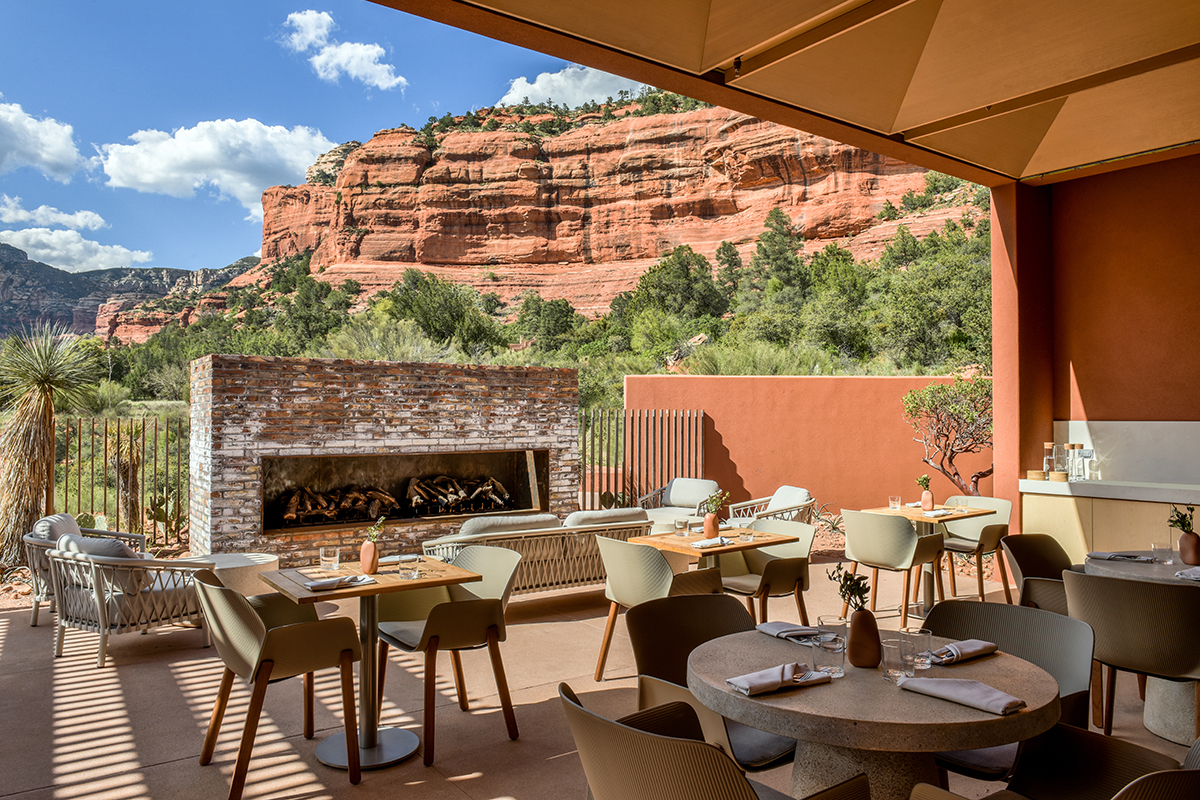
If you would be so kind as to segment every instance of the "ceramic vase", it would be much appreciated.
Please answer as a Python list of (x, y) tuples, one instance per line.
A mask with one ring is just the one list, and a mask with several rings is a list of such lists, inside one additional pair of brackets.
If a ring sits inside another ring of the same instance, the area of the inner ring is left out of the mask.
[(1180, 560), (1184, 563), (1191, 566), (1200, 566), (1200, 535), (1193, 532), (1185, 532), (1180, 535), (1178, 546)]
[(713, 513), (709, 513), (705, 515), (703, 522), (703, 528), (705, 539), (711, 539), (716, 538), (719, 534), (719, 528), (717, 515)]
[(882, 657), (881, 643), (877, 623), (873, 614), (869, 610), (861, 609), (852, 613), (848, 630), (847, 651), (847, 659), (853, 667), (870, 669), (878, 666)]
[(929, 490), (923, 490), (921, 498), (921, 507), (923, 511), (933, 511), (935, 503), (933, 493)]
[(379, 553), (376, 541), (367, 540), (362, 543), (360, 550), (360, 567), (363, 574), (368, 575), (374, 574), (378, 571)]

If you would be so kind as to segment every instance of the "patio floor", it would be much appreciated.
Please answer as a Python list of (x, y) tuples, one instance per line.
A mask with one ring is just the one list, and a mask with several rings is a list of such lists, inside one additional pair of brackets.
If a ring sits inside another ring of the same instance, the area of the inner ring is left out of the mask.
[[(591, 680), (608, 607), (600, 587), (513, 598), (508, 611), (508, 640), (501, 645), (521, 735), (515, 742), (507, 739), (485, 650), (467, 653), (463, 657), (472, 710), (465, 714), (457, 709), (448, 658), (440, 658), (436, 762), (426, 769), (418, 756), (387, 770), (365, 772), (359, 786), (349, 786), (344, 773), (324, 767), (314, 757), (316, 742), (340, 728), (340, 693), (335, 669), (317, 675), (316, 740), (302, 739), (301, 681), (289, 679), (268, 690), (244, 797), (249, 798), (367, 798), (397, 795), (419, 800), (448, 798), (546, 800), (584, 797), (585, 780), (556, 692), (560, 680), (572, 685), (589, 708), (613, 717), (635, 709), (634, 661), (622, 620), (618, 625), (603, 685)], [(196, 763), (222, 667), (214, 649), (201, 649), (199, 631), (169, 629), (112, 638), (106, 668), (95, 668), (96, 636), (68, 630), (63, 659), (53, 659), (53, 616), (44, 613), (39, 628), (30, 628), (28, 608), (0, 611), (0, 715), (8, 732), (0, 749), (0, 797), (107, 799), (225, 797), (249, 694), (241, 681), (235, 687), (212, 765), (201, 767)], [(423, 658), (392, 653), (382, 722), (421, 731)], [(1134, 677), (1123, 673), (1118, 681), (1115, 735), (1182, 759), (1186, 749), (1156, 737), (1144, 729)], [(840, 610), (840, 603), (822, 565), (814, 565), (807, 603), (810, 618)], [(899, 576), (885, 573), (881, 582), (880, 626), (898, 628)], [(951, 789), (973, 798), (1002, 787), (951, 776)], [(790, 766), (753, 776), (784, 792), (790, 784)], [(772, 618), (797, 621), (796, 609), (788, 597), (771, 602)], [(358, 617), (354, 603), (319, 605), (322, 614), (343, 613)], [(998, 584), (989, 599), (1003, 601)]]

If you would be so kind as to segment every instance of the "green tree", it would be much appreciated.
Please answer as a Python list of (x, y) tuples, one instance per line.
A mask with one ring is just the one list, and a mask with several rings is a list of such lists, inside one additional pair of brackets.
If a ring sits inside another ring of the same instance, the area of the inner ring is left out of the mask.
[(722, 241), (716, 252), (716, 259), (719, 266), (716, 276), (716, 284), (730, 304), (736, 295), (743, 271), (743, 261), (736, 247), (728, 241)]
[(978, 481), (994, 473), (992, 466), (974, 473), (967, 480), (963, 477), (955, 463), (956, 458), (964, 454), (981, 452), (992, 448), (993, 423), (992, 379), (982, 377), (971, 379), (956, 377), (951, 384), (937, 383), (907, 393), (903, 399), (904, 418), (919, 435), (913, 439), (922, 444), (925, 452), (922, 461), (943, 474), (956, 485), (963, 494), (979, 496)]
[(728, 301), (714, 281), (711, 265), (705, 257), (686, 245), (680, 245), (659, 261), (640, 277), (638, 283), (629, 300), (629, 310), (635, 315), (647, 309), (656, 309), (670, 315), (693, 320), (705, 317), (719, 317), (728, 310)]
[(408, 269), (388, 296), (393, 302), (393, 313), (397, 318), (413, 320), (427, 337), (436, 342), (451, 342), (465, 353), (476, 355), (491, 351), (504, 344), (504, 335), (496, 322), (482, 311), (476, 290), (415, 269)]
[(803, 257), (803, 237), (782, 208), (771, 209), (765, 221), (763, 233), (758, 237), (755, 251), (748, 269), (743, 272), (738, 295), (739, 310), (752, 310), (766, 294), (788, 290), (789, 300), (798, 306), (802, 302), (809, 285), (810, 279)]

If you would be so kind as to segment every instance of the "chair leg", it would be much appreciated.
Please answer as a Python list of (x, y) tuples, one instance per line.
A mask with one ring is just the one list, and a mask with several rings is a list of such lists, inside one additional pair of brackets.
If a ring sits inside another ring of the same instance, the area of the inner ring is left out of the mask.
[(64, 643), (65, 627), (61, 622), (57, 622), (54, 655), (56, 658), (62, 656)]
[(985, 602), (985, 592), (982, 559), (982, 553), (977, 551), (975, 555), (976, 567), (976, 573), (978, 593), (980, 602)]
[(98, 646), (97, 665), (98, 668), (102, 668), (105, 664), (107, 646), (108, 642), (108, 633), (101, 633)]
[(1103, 694), (1102, 665), (1097, 661), (1093, 661), (1089, 690), (1091, 705), (1093, 726), (1099, 728), (1103, 727)]
[(261, 664), (256, 675), (237, 756), (229, 793), (229, 800), (240, 800), (243, 793), (248, 767), (271, 671), (273, 667), (272, 662), (266, 661)]
[[(946, 598), (942, 572), (942, 557), (939, 555), (933, 566), (938, 602), (943, 602)], [(948, 558), (946, 563), (949, 563)]]
[(499, 648), (498, 631), (494, 625), (488, 628), (487, 643), (497, 687), (509, 738), (514, 741), (519, 735), (511, 698)]
[(953, 552), (946, 552), (947, 571), (948, 575), (951, 597), (957, 597), (957, 591), (955, 565), (953, 559)]
[(919, 597), (921, 585), (920, 576), (922, 568), (921, 566), (917, 566), (910, 569), (910, 572), (915, 580), (913, 580), (911, 602), (915, 604), (919, 601)]
[(610, 609), (594, 678), (595, 682), (602, 682), (604, 670), (619, 610), (619, 605), (615, 602), (611, 602)]
[(211, 762), (221, 725), (227, 706), (235, 674), (227, 666), (224, 671), (214, 704), (199, 760), (200, 765), (206, 765)]
[(1115, 688), (1115, 682), (1116, 668), (1112, 666), (1108, 666), (1107, 671), (1107, 685), (1105, 688), (1105, 697), (1104, 720), (1103, 732), (1107, 736), (1111, 735), (1114, 712)]
[[(841, 618), (847, 618), (847, 614), (849, 607), (849, 601), (844, 601), (841, 613)], [(856, 575), (858, 567), (858, 562), (851, 562), (851, 568), (850, 572), (851, 576)]]
[(355, 786), (361, 781), (361, 771), (360, 754), (357, 725), (354, 687), (353, 652), (345, 649), (340, 655), (340, 668), (345, 738), (347, 750), (347, 762), (349, 782)]
[(900, 628), (907, 627), (908, 610), (909, 604), (908, 600), (911, 580), (911, 570), (906, 569), (901, 571), (903, 572), (903, 579), (900, 612)]
[(469, 711), (469, 706), (461, 658), (459, 651), (455, 650), (450, 651), (451, 656), (454, 680), (460, 709), (464, 711)]
[(39, 615), (40, 601), (35, 599), (32, 606), (31, 620), (30, 625), (37, 628)]
[(745, 596), (744, 601), (752, 621), (756, 625), (758, 622), (756, 615), (756, 609), (753, 596)]
[(1013, 604), (1004, 556), (1000, 550), (995, 550), (993, 554), (999, 574), (1001, 577), (1006, 603), (1010, 605)]
[(877, 603), (877, 590), (879, 571), (877, 568), (872, 568), (871, 575), (870, 607), (870, 611), (875, 612)]
[(1144, 702), (1146, 698), (1146, 690), (1147, 676), (1143, 674), (1137, 674), (1137, 680), (1140, 700)]
[(377, 712), (376, 723), (377, 727), (381, 718), (384, 692), (384, 686), (386, 670), (388, 659), (389, 645), (384, 639), (378, 639), (378, 646), (377, 675), (377, 695), (376, 708)]
[(434, 732), (436, 689), (436, 664), (438, 648), (438, 637), (430, 637), (425, 654), (424, 700), (423, 763), (427, 767), (432, 765), (434, 757), (434, 748), (435, 736)]
[(759, 622), (764, 623), (768, 621), (768, 605), (770, 589), (771, 587), (768, 585), (762, 588), (759, 598), (760, 618)]
[(798, 582), (795, 586), (793, 592), (796, 604), (802, 625), (808, 626), (809, 622), (806, 607), (804, 602), (801, 584)]
[(303, 697), (303, 707), (304, 717), (303, 722), (304, 726), (303, 735), (305, 739), (312, 739), (314, 736), (314, 700), (315, 688), (314, 673), (309, 672), (302, 675)]

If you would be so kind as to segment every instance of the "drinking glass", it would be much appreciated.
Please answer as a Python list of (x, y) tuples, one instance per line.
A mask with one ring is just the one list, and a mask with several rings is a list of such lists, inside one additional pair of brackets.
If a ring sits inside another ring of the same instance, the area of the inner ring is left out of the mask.
[(912, 643), (913, 647), (912, 661), (914, 670), (923, 670), (930, 669), (931, 663), (931, 630), (919, 627), (908, 627), (901, 630)]
[(419, 574), (419, 570), (415, 567), (411, 567), (401, 564), (398, 570), (398, 578), (405, 580), (409, 580), (416, 579)]
[(332, 572), (338, 569), (340, 561), (340, 549), (335, 546), (328, 546), (326, 547), (321, 547), (319, 553), (319, 560), (320, 568), (324, 571)]
[(1152, 543), (1151, 547), (1152, 553), (1155, 563), (1166, 565), (1171, 565), (1174, 563), (1173, 554), (1173, 546), (1171, 540), (1163, 542), (1158, 542)]
[(828, 639), (815, 642), (813, 648), (814, 669), (828, 674), (833, 678), (844, 677), (845, 641), (842, 636), (834, 636)]
[(688, 520), (684, 519), (674, 519), (674, 526), (675, 534), (679, 536), (687, 536), (690, 532), (688, 528)]
[(844, 639), (846, 635), (846, 626), (847, 622), (845, 618), (835, 615), (827, 615), (825, 616), (819, 616), (817, 621), (818, 635), (814, 638), (818, 641), (828, 641), (835, 637), (840, 637)]
[(745, 542), (749, 542), (753, 541), (754, 537), (753, 531), (749, 530), (742, 530), (739, 534), (740, 541)]
[(893, 510), (897, 510), (901, 508), (901, 496), (889, 496), (888, 500), (888, 504), (889, 509)]
[(881, 640), (883, 660), (883, 677), (887, 680), (894, 683), (903, 677), (914, 677), (914, 669), (911, 655), (913, 651), (913, 643), (900, 633), (881, 634)]

